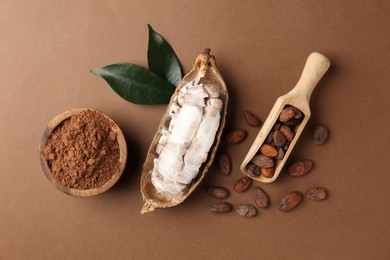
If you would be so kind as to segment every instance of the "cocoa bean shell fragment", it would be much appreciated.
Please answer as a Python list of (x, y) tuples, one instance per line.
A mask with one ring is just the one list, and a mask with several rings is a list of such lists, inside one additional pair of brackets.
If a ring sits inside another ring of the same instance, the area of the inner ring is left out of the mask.
[(238, 205), (234, 206), (235, 213), (236, 211), (240, 216), (245, 218), (249, 218), (253, 217), (257, 215), (257, 211), (255, 207), (256, 206), (254, 206), (250, 204), (240, 204), (242, 205)]
[(301, 202), (303, 198), (302, 194), (296, 191), (292, 191), (292, 192), (287, 193), (284, 198), (283, 198), (279, 207), (279, 210), (286, 212), (291, 210), (297, 207)]
[(326, 188), (322, 187), (312, 187), (314, 188), (310, 188), (307, 192), (307, 198), (312, 199), (310, 200), (318, 201), (326, 199), (327, 195), (327, 191)]
[(213, 197), (219, 199), (224, 199), (228, 197), (229, 196), (229, 192), (228, 189), (225, 188), (220, 186), (212, 186), (207, 189), (208, 194)]
[(213, 213), (219, 214), (222, 213), (227, 213), (232, 211), (232, 205), (227, 202), (218, 202), (220, 203), (215, 203), (211, 205), (210, 210)]

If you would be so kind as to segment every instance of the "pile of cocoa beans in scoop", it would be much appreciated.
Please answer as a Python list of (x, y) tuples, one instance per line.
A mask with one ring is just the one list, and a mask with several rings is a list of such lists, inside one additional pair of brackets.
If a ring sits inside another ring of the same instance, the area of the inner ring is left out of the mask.
[[(242, 217), (247, 218), (256, 216), (258, 209), (265, 209), (269, 207), (270, 203), (269, 195), (261, 188), (257, 186), (252, 189), (252, 195), (253, 201), (252, 203), (233, 205), (226, 201), (230, 193), (227, 188), (220, 186), (208, 186), (207, 191), (210, 196), (221, 201), (211, 205), (210, 211), (217, 214), (227, 213), (233, 210)], [(287, 212), (297, 207), (302, 202), (304, 195), (298, 191), (289, 191), (281, 200), (278, 207), (280, 211)], [(310, 172), (313, 168), (314, 164), (312, 160), (307, 159), (295, 162), (289, 165), (287, 171), (290, 176), (297, 177), (303, 176)], [(232, 170), (232, 164), (230, 156), (225, 152), (221, 152), (218, 157), (218, 164), (220, 173), (225, 176), (229, 176)], [(325, 187), (315, 186), (306, 191), (306, 197), (311, 200), (316, 201), (320, 201), (326, 199), (328, 192)], [(237, 144), (243, 141), (247, 137), (247, 132), (243, 129), (237, 129), (226, 134), (226, 142), (229, 144)], [(328, 137), (328, 128), (322, 124), (317, 126), (313, 133), (314, 143), (319, 144), (325, 143)], [(234, 192), (241, 193), (249, 190), (252, 184), (252, 179), (246, 176), (240, 178), (234, 183), (233, 188)], [(261, 123), (257, 116), (247, 110), (244, 114), (245, 119), (249, 126), (255, 127), (259, 127)], [(299, 113), (301, 112), (295, 108), (287, 105), (281, 112), (289, 115)], [(282, 124), (273, 128), (273, 134), (277, 131), (281, 132), (285, 138), (286, 143), (286, 134), (281, 131)], [(275, 147), (275, 137), (273, 140), (266, 143), (273, 147)], [(293, 115), (289, 120), (287, 115), (283, 120), (284, 114), (281, 120), (287, 122), (295, 117)], [(303, 117), (302, 113), (295, 121), (299, 124)], [(277, 143), (282, 146), (276, 146), (283, 149), (283, 144)], [(287, 112), (293, 109), (295, 113)], [(275, 125), (280, 123), (280, 116), (278, 121)]]

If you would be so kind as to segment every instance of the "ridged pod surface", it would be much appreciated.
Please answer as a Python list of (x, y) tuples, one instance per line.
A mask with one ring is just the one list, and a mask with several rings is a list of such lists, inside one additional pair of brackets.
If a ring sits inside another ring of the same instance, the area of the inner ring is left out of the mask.
[[(157, 131), (150, 146), (142, 169), (141, 182), (141, 191), (144, 203), (141, 212), (143, 214), (152, 211), (157, 208), (164, 208), (176, 206), (182, 202), (190, 195), (203, 179), (214, 159), (221, 137), (225, 123), (228, 99), (228, 94), (226, 86), (216, 66), (215, 57), (209, 54), (209, 49), (198, 56), (192, 68), (179, 84), (172, 96), (166, 112), (163, 116)], [(189, 125), (194, 125), (198, 130), (191, 132)], [(196, 120), (200, 108), (201, 119)], [(207, 152), (199, 152), (199, 149), (207, 149)], [(197, 115), (191, 116), (190, 111), (194, 111)], [(197, 171), (194, 165), (200, 165)], [(209, 139), (210, 146), (205, 145)], [(184, 144), (179, 144), (182, 139)], [(189, 93), (186, 97), (185, 93)]]

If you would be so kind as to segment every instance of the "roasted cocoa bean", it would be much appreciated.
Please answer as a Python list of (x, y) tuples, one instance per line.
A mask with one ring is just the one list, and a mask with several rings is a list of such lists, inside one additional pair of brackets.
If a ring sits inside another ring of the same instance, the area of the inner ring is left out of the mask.
[(276, 157), (278, 154), (278, 150), (274, 147), (268, 144), (263, 144), (260, 148), (260, 153), (266, 156), (271, 157)]
[(232, 209), (232, 205), (226, 202), (220, 202), (218, 203), (212, 204), (210, 210), (211, 212), (219, 214), (220, 213), (227, 213), (231, 211)]
[(271, 158), (261, 154), (258, 154), (254, 156), (251, 161), (252, 162), (256, 165), (260, 167), (269, 168), (273, 167), (274, 166), (274, 162)]
[(273, 140), (275, 144), (277, 147), (281, 147), (285, 144), (286, 140), (284, 136), (280, 130), (276, 130), (275, 132), (274, 130), (273, 136)]
[(265, 140), (264, 143), (269, 144), (271, 144), (273, 141), (273, 137), (274, 131), (270, 131)]
[(296, 177), (302, 176), (306, 174), (310, 171), (311, 171), (314, 165), (313, 161), (309, 160), (310, 159), (306, 159), (301, 161), (296, 162), (289, 166), (288, 171), (289, 175)]
[(286, 195), (282, 200), (280, 205), (279, 208), (282, 211), (289, 211), (293, 209), (298, 206), (301, 202), (303, 197), (302, 194), (296, 191), (292, 191), (287, 194)]
[(248, 111), (245, 111), (244, 114), (245, 119), (248, 125), (254, 127), (259, 127), (261, 123), (260, 119), (252, 113)]
[(236, 192), (242, 192), (248, 189), (250, 186), (252, 182), (251, 178), (247, 177), (249, 176), (245, 176), (239, 179), (234, 183), (233, 188)]
[(292, 131), (290, 127), (287, 125), (282, 125), (280, 128), (280, 133), (281, 131), (287, 141), (292, 141), (295, 135)]
[(307, 198), (311, 199), (312, 200), (317, 201), (324, 200), (327, 196), (327, 192), (326, 188), (322, 187), (313, 187), (307, 191)]
[(226, 188), (219, 186), (212, 186), (207, 189), (208, 194), (213, 197), (219, 199), (224, 199), (228, 197), (229, 196), (229, 192)]
[(289, 148), (290, 142), (286, 142), (284, 146), (282, 147), (285, 152), (287, 152), (288, 148)]
[(261, 171), (261, 175), (266, 178), (272, 178), (275, 172), (275, 167), (268, 168), (264, 168), (262, 167), (260, 171)]
[(316, 126), (314, 133), (314, 142), (319, 145), (325, 143), (328, 137), (329, 133), (329, 131), (327, 127), (323, 124)]
[(260, 174), (260, 167), (251, 162), (250, 162), (247, 167), (247, 169), (251, 176), (256, 177), (258, 177)]
[(269, 206), (269, 198), (267, 194), (259, 187), (255, 187), (253, 191), (253, 196), (256, 206), (260, 208), (268, 208)]
[(226, 142), (229, 144), (236, 144), (241, 142), (246, 138), (247, 134), (248, 133), (244, 130), (242, 129), (239, 129), (231, 131), (226, 135)]
[(273, 130), (279, 130), (281, 126), (281, 123), (280, 122), (276, 122), (273, 127)]
[(286, 106), (281, 112), (279, 116), (279, 121), (283, 123), (289, 121), (292, 117), (293, 119), (296, 113), (296, 109), (295, 108), (291, 106)]
[(242, 204), (240, 205), (236, 205), (234, 208), (235, 211), (242, 217), (248, 218), (256, 216), (257, 212), (256, 208), (253, 205), (249, 204)]
[(284, 122), (284, 124), (292, 127), (295, 126), (299, 125), (302, 121), (302, 118), (291, 118), (293, 119), (288, 120), (290, 121)]
[(284, 158), (285, 152), (283, 149), (284, 148), (279, 147), (278, 150), (278, 154), (275, 158), (275, 159), (280, 160), (282, 160)]
[(231, 161), (230, 156), (226, 153), (222, 153), (219, 155), (218, 162), (219, 166), (219, 170), (222, 174), (226, 176), (230, 174), (231, 172)]

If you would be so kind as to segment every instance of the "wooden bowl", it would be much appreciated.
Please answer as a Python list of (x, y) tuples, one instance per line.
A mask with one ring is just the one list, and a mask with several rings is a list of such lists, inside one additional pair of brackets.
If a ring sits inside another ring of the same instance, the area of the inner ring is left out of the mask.
[[(76, 108), (67, 111), (59, 115), (52, 120), (48, 125), (43, 135), (41, 140), (39, 149), (40, 153), (40, 160), (42, 168), (48, 180), (53, 184), (61, 191), (69, 195), (79, 197), (87, 197), (97, 195), (106, 191), (109, 189), (118, 181), (122, 174), (126, 164), (127, 156), (127, 149), (126, 142), (124, 136), (122, 132), (118, 126), (111, 118), (100, 111), (94, 109), (88, 108)], [(87, 110), (96, 112), (102, 115), (106, 118), (113, 123), (112, 129), (117, 135), (117, 139), (119, 146), (119, 154), (120, 152), (119, 160), (120, 164), (119, 169), (105, 184), (98, 188), (84, 190), (69, 188), (66, 186), (57, 182), (57, 181), (53, 176), (50, 168), (47, 161), (41, 152), (46, 145), (49, 138), (54, 129), (64, 121), (70, 117), (79, 113)]]

